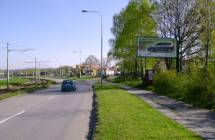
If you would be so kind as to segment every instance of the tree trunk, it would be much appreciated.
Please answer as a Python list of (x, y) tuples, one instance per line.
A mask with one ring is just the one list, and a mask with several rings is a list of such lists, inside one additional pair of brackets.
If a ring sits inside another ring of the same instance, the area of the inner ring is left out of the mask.
[(165, 58), (165, 63), (168, 71), (169, 70), (171, 69), (172, 59), (173, 58)]

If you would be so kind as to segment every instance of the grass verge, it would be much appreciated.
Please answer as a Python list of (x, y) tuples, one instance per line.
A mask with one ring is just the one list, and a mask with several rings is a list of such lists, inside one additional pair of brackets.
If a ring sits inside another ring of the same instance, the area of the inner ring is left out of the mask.
[(136, 88), (141, 89), (153, 91), (154, 90), (153, 86), (148, 86), (146, 89), (144, 86), (142, 80), (126, 80), (128, 81), (117, 79), (119, 78), (113, 78), (108, 81), (119, 84), (123, 86), (128, 86), (132, 88)]
[(73, 80), (82, 81), (91, 80), (95, 80), (99, 77), (95, 76), (82, 76), (81, 78), (75, 77), (68, 77), (64, 79), (69, 80)]
[(16, 90), (18, 91), (5, 93), (0, 94), (0, 100), (1, 100), (15, 96), (25, 94), (29, 94), (37, 90), (44, 89), (55, 83), (56, 82), (49, 81), (48, 83), (44, 84), (33, 85), (22, 89)]
[(119, 86), (104, 85), (103, 88), (97, 86), (95, 87), (97, 99), (98, 109), (98, 119), (95, 136), (95, 140), (202, 140), (202, 138), (185, 128), (181, 125), (170, 119), (153, 108), (147, 104), (141, 99), (135, 96), (130, 94), (126, 91), (122, 90)]
[[(11, 77), (9, 84), (12, 85), (17, 85), (26, 83), (31, 82), (31, 80), (26, 78), (14, 77), (12, 79)], [(7, 80), (6, 79), (4, 80), (0, 80), (0, 86), (6, 86), (7, 84)]]

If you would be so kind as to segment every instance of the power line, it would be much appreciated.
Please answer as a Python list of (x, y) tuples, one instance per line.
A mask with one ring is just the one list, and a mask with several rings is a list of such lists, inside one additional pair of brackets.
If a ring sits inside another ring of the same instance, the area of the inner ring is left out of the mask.
[(17, 52), (20, 54), (28, 58), (33, 59), (35, 58), (33, 57), (28, 55), (22, 52)]
[(12, 45), (8, 43), (6, 43), (7, 55), (7, 88), (9, 91), (9, 83), (10, 77), (9, 64), (9, 53), (12, 52), (25, 52), (33, 49), (23, 49), (25, 50), (17, 49), (11, 49), (8, 47)]
[(3, 47), (5, 48), (1, 48), (0, 51), (2, 51), (6, 49), (8, 47)]
[(36, 57), (35, 56), (34, 61), (29, 61), (24, 63), (34, 63), (34, 80), (36, 84), (37, 80), (37, 64), (38, 62)]

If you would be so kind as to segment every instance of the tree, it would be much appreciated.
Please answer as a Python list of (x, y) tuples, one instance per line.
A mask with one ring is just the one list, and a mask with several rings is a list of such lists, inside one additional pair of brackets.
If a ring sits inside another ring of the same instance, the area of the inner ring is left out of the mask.
[(131, 0), (126, 8), (121, 10), (121, 12), (113, 17), (113, 26), (111, 30), (114, 36), (114, 38), (110, 40), (110, 43), (112, 47), (109, 53), (109, 57), (111, 57), (119, 60), (119, 64), (121, 67), (121, 71), (125, 73), (131, 73), (133, 77), (137, 78), (138, 74), (138, 71), (142, 71), (142, 60), (139, 60), (136, 55), (136, 40), (138, 36), (155, 36), (156, 34), (155, 25), (156, 25), (151, 15), (155, 9), (154, 8), (150, 3), (148, 0)]
[(89, 56), (88, 56), (84, 63), (84, 64), (92, 66), (90, 65), (100, 65), (100, 62), (95, 56), (91, 55)]
[(205, 66), (207, 69), (209, 59), (212, 54), (213, 50), (214, 38), (213, 34), (215, 31), (215, 25), (212, 24), (215, 22), (215, 1), (211, 0), (199, 0), (199, 2), (204, 13), (203, 21), (202, 21), (201, 25), (204, 30), (201, 35), (202, 47), (203, 45), (205, 56)]
[(198, 40), (200, 35), (203, 31), (201, 24), (203, 20), (203, 13), (202, 9), (199, 9), (199, 3), (195, 0), (155, 0), (154, 3), (157, 7), (157, 11), (155, 15), (155, 20), (157, 23), (158, 30), (161, 36), (161, 37), (174, 38), (176, 39), (177, 56), (176, 60), (177, 66), (177, 70), (178, 72), (182, 70), (182, 61), (190, 56), (195, 54), (202, 50), (198, 47), (200, 42)]

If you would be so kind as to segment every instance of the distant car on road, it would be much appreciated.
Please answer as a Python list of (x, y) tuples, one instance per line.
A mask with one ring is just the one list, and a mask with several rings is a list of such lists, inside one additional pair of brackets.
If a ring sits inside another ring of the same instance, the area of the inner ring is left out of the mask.
[(75, 83), (71, 80), (64, 80), (61, 87), (61, 91), (64, 92), (71, 91), (75, 91), (76, 89), (76, 87)]
[(156, 45), (152, 46), (150, 46), (147, 50), (150, 52), (154, 53), (159, 52), (157, 53), (161, 52), (172, 53), (170, 52), (174, 51), (174, 46), (170, 43), (162, 42), (164, 43), (157, 43)]

